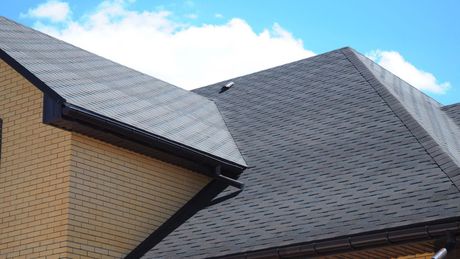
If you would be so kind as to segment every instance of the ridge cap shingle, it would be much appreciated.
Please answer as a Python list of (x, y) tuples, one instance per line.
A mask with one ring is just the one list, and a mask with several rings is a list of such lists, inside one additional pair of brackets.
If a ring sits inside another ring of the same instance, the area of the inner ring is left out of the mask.
[[(460, 151), (458, 144), (455, 139), (455, 135), (453, 140), (457, 145), (452, 148), (440, 142), (443, 136), (439, 137), (429, 129), (424, 121), (416, 117), (416, 113), (410, 111), (408, 104), (404, 103), (396, 93), (390, 89), (388, 85), (380, 79), (365, 61), (369, 61), (371, 65), (381, 69), (405, 83), (403, 87), (410, 86), (413, 92), (421, 94), (433, 104), (438, 106), (430, 109), (438, 109), (441, 117), (444, 115), (450, 128), (450, 130), (460, 134), (460, 130), (457, 125), (448, 115), (443, 112), (441, 104), (424, 93), (385, 69), (368, 58), (350, 48), (344, 48), (340, 50), (355, 67), (363, 77), (376, 91), (411, 133), (424, 148), (427, 153), (444, 173), (460, 193), (460, 156), (460, 152), (455, 153), (455, 151)], [(432, 148), (434, 144), (439, 148)], [(435, 116), (430, 119), (436, 119)], [(442, 153), (437, 152), (440, 149)], [(449, 149), (457, 149), (452, 151)]]
[[(220, 204), (204, 209), (182, 225), (146, 254), (143, 258), (193, 258), (216, 257), (308, 242), (373, 231), (424, 223), (433, 220), (442, 220), (460, 215), (460, 194), (446, 175), (384, 101), (340, 51), (301, 60), (298, 64), (269, 69), (259, 74), (242, 77), (235, 81), (235, 86), (224, 92), (219, 92), (223, 84), (217, 84), (198, 89), (197, 92), (215, 101), (231, 131), (251, 166), (240, 178), (245, 184), (245, 190), (237, 196)], [(432, 149), (440, 148), (434, 143)]]
[(442, 109), (448, 109), (456, 107), (460, 107), (460, 103), (452, 103), (454, 104), (445, 105), (440, 108)]

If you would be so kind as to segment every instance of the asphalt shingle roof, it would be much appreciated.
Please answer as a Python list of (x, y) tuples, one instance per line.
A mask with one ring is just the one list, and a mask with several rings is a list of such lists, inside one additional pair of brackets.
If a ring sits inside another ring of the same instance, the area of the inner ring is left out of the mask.
[(238, 150), (215, 104), (206, 98), (126, 67), (14, 22), (0, 16), (0, 49), (19, 63), (69, 103), (75, 105), (135, 127), (207, 153), (244, 166), (245, 162)]
[(458, 104), (446, 105), (448, 106), (443, 106), (442, 109), (447, 114), (460, 126), (460, 103), (456, 103)]
[(237, 197), (200, 211), (147, 253), (143, 258), (198, 258), (218, 256), (325, 239), (460, 216), (460, 193), (455, 178), (458, 174), (458, 144), (449, 142), (458, 139), (459, 127), (440, 109), (440, 105), (350, 49), (345, 48), (267, 70), (233, 79), (234, 86), (225, 92), (220, 91), (224, 82), (198, 89), (194, 91), (216, 102), (241, 152), (250, 166), (239, 179), (246, 184), (246, 189)]

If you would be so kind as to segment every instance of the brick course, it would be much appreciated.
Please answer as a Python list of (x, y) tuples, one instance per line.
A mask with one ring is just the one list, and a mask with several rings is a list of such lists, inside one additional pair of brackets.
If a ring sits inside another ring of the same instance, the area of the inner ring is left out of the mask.
[(3, 120), (2, 154), (0, 168), (0, 257), (15, 258), (34, 258), (41, 257), (56, 258), (65, 256), (68, 249), (66, 242), (68, 234), (68, 217), (69, 205), (70, 161), (71, 133), (46, 125), (42, 124), (42, 112), (43, 94), (0, 59), (0, 115)]
[[(0, 59), (0, 116), (3, 120), (2, 153), (0, 167), (0, 258), (120, 258), (130, 251), (204, 186), (209, 179), (193, 172), (81, 135), (62, 130), (42, 123), (43, 94)], [(403, 259), (421, 259), (430, 258), (432, 253), (403, 257)]]
[(79, 134), (72, 134), (72, 145), (70, 189), (70, 230), (69, 235), (71, 252), (98, 258), (118, 258), (124, 255), (135, 247), (182, 206), (206, 184), (208, 180), (205, 176), (120, 148), (111, 145)]
[(128, 253), (186, 202), (208, 182), (208, 178), (182, 168), (148, 157), (81, 135), (56, 128), (42, 123), (43, 93), (0, 59), (0, 115), (3, 121), (2, 153), (0, 167), (0, 258), (119, 258)]

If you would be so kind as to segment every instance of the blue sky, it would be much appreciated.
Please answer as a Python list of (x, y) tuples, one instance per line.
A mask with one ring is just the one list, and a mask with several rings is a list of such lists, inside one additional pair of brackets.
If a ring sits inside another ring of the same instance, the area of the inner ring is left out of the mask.
[(318, 54), (346, 46), (350, 46), (369, 57), (444, 104), (460, 102), (460, 2), (452, 0), (440, 1), (360, 1), (356, 0), (344, 1), (337, 0), (307, 1), (244, 1), (240, 0), (216, 1), (179, 1), (117, 0), (113, 1), (61, 0), (48, 1), (22, 0), (0, 6), (0, 14), (23, 24), (31, 26), (99, 54), (185, 88), (191, 88)]

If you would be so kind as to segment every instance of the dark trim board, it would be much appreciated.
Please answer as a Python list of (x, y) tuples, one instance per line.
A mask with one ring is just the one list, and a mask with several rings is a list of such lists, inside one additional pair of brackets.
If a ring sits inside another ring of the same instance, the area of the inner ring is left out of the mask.
[(229, 177), (236, 178), (247, 168), (238, 164), (198, 150), (179, 143), (120, 122), (66, 102), (67, 101), (4, 51), (0, 49), (0, 58), (40, 90), (44, 93), (43, 114), (43, 123), (78, 132), (107, 142), (116, 145), (184, 167), (207, 175), (211, 175), (215, 167), (221, 165), (222, 169)]
[(86, 135), (127, 149), (171, 163), (208, 176), (212, 177), (216, 167), (221, 166), (224, 174), (229, 177), (237, 179), (245, 167), (186, 146), (181, 144), (136, 128), (92, 112), (77, 106), (63, 102), (45, 94), (44, 98), (43, 113), (43, 122), (47, 124)]
[(205, 175), (212, 176), (215, 167), (221, 165), (224, 172), (229, 176), (236, 179), (245, 168), (237, 165), (233, 163), (222, 160), (192, 149), (180, 144), (129, 126), (89, 112), (81, 108), (72, 105), (66, 104), (53, 103), (54, 100), (50, 98), (46, 99), (44, 119), (49, 124), (69, 130), (81, 133), (130, 150), (153, 157), (160, 159), (166, 162), (178, 165)]
[(153, 147), (167, 153), (171, 154), (176, 157), (186, 158), (197, 163), (205, 165), (214, 168), (219, 165), (222, 166), (222, 170), (233, 176), (239, 175), (245, 168), (245, 167), (232, 162), (201, 151), (163, 137), (137, 128), (85, 109), (68, 103), (64, 103), (62, 109), (63, 118), (92, 125), (95, 129), (99, 129), (105, 132), (110, 132), (124, 137), (129, 140)]
[[(127, 256), (127, 258), (136, 258), (140, 257), (197, 212), (208, 206), (215, 197), (228, 187), (228, 183), (219, 180), (219, 176), (232, 180), (236, 180), (246, 167), (170, 140), (165, 138), (139, 129), (66, 102), (67, 101), (50, 88), (42, 81), (2, 50), (0, 50), (0, 58), (31, 83), (44, 93), (43, 104), (43, 123), (71, 131), (77, 132), (129, 150), (165, 161), (213, 178), (209, 183), (189, 201)], [(216, 175), (214, 170), (218, 167), (222, 169), (221, 175)]]

